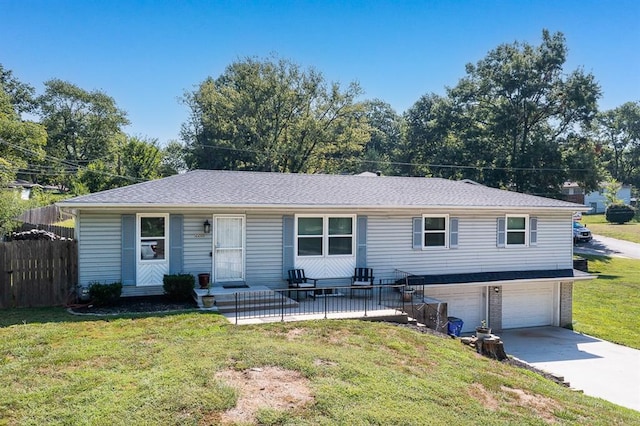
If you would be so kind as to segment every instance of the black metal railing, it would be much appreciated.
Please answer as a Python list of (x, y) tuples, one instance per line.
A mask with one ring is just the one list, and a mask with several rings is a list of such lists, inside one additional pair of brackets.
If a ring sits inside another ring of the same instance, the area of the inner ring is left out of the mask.
[[(234, 293), (233, 299), (226, 302), (227, 306), (232, 305), (235, 313), (235, 321), (237, 325), (240, 319), (265, 318), (278, 318), (283, 321), (287, 318), (298, 316), (315, 316), (319, 319), (326, 319), (333, 315), (338, 318), (340, 314), (356, 313), (360, 312), (365, 317), (369, 316), (376, 311), (394, 310), (398, 313), (404, 313), (406, 305), (413, 302), (403, 294), (407, 288), (406, 284), (397, 284), (395, 279), (379, 280), (380, 284), (364, 287), (340, 286), (322, 287), (311, 289), (281, 289), (254, 291), (241, 291)], [(218, 308), (224, 307), (225, 302), (219, 300)]]

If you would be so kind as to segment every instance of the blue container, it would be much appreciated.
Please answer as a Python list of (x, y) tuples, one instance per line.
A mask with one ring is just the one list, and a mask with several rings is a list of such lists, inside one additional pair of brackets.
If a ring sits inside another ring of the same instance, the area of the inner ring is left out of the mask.
[(463, 325), (463, 320), (459, 318), (453, 317), (447, 317), (448, 321), (447, 330), (448, 334), (454, 336), (458, 337), (460, 336)]

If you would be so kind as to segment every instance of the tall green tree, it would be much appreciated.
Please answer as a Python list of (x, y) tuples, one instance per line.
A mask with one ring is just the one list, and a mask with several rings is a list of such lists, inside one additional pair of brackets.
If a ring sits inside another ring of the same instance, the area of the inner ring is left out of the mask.
[(263, 60), (249, 58), (232, 63), (217, 79), (207, 78), (195, 91), (186, 93), (183, 100), (190, 110), (190, 119), (183, 125), (182, 136), (188, 152), (187, 163), (190, 168), (225, 169), (289, 172), (337, 172), (356, 168), (355, 156), (361, 153), (369, 136), (361, 105), (355, 102), (361, 92), (359, 85), (352, 83), (344, 90), (336, 83), (326, 83), (322, 75), (313, 69), (306, 70), (288, 60), (273, 58)]
[(598, 115), (596, 126), (600, 142), (603, 146), (603, 155), (607, 170), (613, 178), (622, 183), (640, 186), (640, 102), (628, 102), (616, 108), (603, 112)]
[(5, 89), (4, 82), (0, 80), (0, 188), (4, 188), (7, 182), (14, 180), (18, 171), (28, 172), (27, 168), (33, 162), (41, 161), (44, 157), (44, 148), (47, 138), (45, 130), (40, 124), (29, 121), (22, 120), (19, 114), (20, 109), (12, 102), (12, 97)]
[(518, 42), (500, 45), (475, 64), (467, 64), (466, 74), (455, 87), (448, 90), (447, 96), (451, 106), (451, 115), (447, 118), (449, 130), (442, 134), (440, 123), (429, 124), (429, 128), (437, 129), (440, 133), (433, 135), (430, 144), (440, 145), (425, 147), (425, 161), (432, 162), (442, 158), (437, 156), (443, 151), (460, 150), (464, 152), (463, 159), (453, 156), (455, 161), (464, 161), (457, 175), (473, 178), (491, 186), (507, 188), (523, 192), (548, 195), (559, 194), (562, 183), (573, 176), (568, 168), (563, 153), (566, 148), (563, 144), (569, 135), (587, 126), (595, 116), (600, 89), (593, 76), (579, 69), (568, 73), (563, 69), (567, 52), (565, 37), (560, 33), (549, 34), (545, 29), (542, 33), (542, 43), (538, 46)]
[(79, 171), (77, 177), (76, 187), (84, 189), (89, 192), (95, 192), (115, 188), (162, 177), (162, 171), (161, 167), (164, 154), (156, 139), (149, 139), (131, 136), (127, 136), (116, 141), (111, 153), (104, 158), (93, 161)]
[(360, 157), (360, 164), (357, 171), (381, 172), (386, 175), (393, 175), (398, 173), (397, 167), (391, 164), (399, 153), (401, 146), (402, 135), (404, 124), (403, 118), (387, 103), (378, 99), (363, 101), (364, 115), (369, 126), (369, 139), (364, 147), (364, 151)]
[(442, 165), (461, 164), (463, 152), (458, 145), (456, 138), (452, 137), (451, 124), (452, 105), (449, 100), (435, 94), (425, 94), (415, 104), (404, 113), (404, 119), (406, 123), (406, 129), (402, 143), (402, 148), (395, 157), (400, 166), (401, 174), (416, 176), (433, 176), (450, 178), (455, 177), (456, 169), (444, 167), (437, 167)]
[(0, 63), (0, 85), (7, 96), (16, 114), (19, 116), (23, 113), (34, 111), (37, 105), (35, 98), (35, 89), (30, 85), (20, 81), (13, 76), (13, 72), (7, 69)]
[(160, 166), (160, 173), (162, 177), (166, 177), (187, 171), (188, 169), (186, 158), (187, 153), (184, 146), (178, 140), (170, 140), (163, 149), (163, 154)]
[(112, 154), (118, 140), (124, 136), (123, 129), (129, 122), (124, 111), (117, 107), (114, 99), (100, 91), (87, 91), (71, 83), (56, 79), (45, 82), (45, 92), (38, 99), (42, 124), (46, 127), (49, 138), (47, 149), (48, 158), (47, 164), (40, 165), (50, 176), (53, 166), (58, 174), (50, 180), (65, 180), (71, 174), (96, 161), (106, 161)]

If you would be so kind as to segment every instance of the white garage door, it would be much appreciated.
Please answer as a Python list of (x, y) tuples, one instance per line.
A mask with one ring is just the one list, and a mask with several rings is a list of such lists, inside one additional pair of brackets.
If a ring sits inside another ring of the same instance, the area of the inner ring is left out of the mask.
[(530, 283), (530, 284), (507, 286), (503, 286), (502, 315), (502, 324), (504, 329), (540, 326), (553, 325), (554, 309), (554, 283)]
[(463, 332), (473, 332), (480, 323), (484, 319), (485, 305), (483, 301), (482, 291), (482, 287), (458, 287), (456, 288), (426, 288), (425, 291), (426, 296), (434, 298), (447, 303), (448, 315), (459, 318), (463, 320)]

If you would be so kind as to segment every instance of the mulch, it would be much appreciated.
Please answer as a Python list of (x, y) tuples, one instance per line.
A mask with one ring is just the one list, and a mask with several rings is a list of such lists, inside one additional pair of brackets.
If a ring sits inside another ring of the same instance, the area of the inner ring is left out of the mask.
[(143, 297), (132, 297), (120, 298), (115, 304), (107, 306), (98, 306), (91, 304), (80, 304), (69, 307), (70, 312), (78, 314), (101, 315), (114, 315), (169, 312), (194, 310), (198, 308), (196, 302), (192, 299), (179, 302), (171, 300), (165, 296), (145, 296)]

